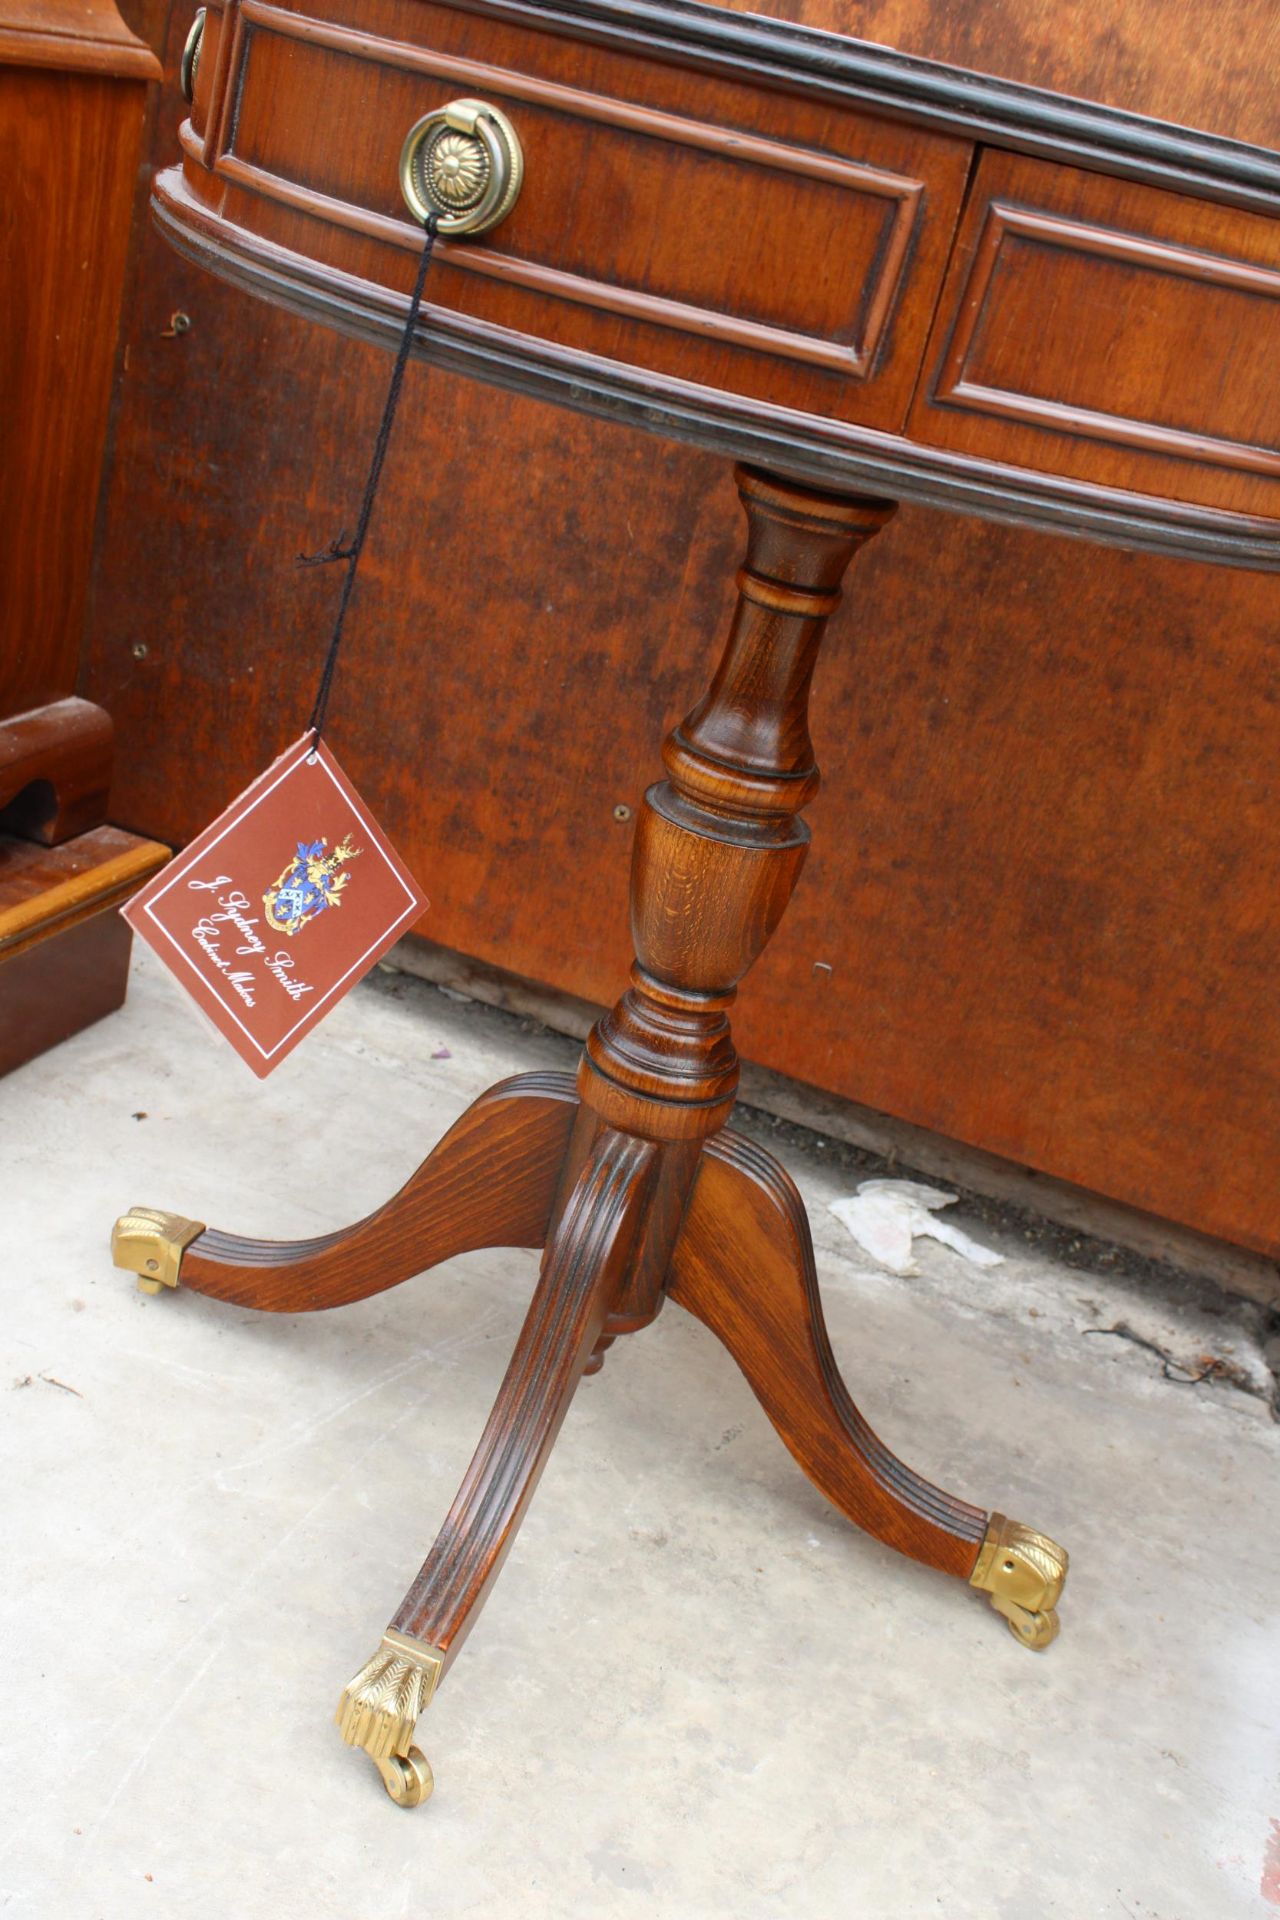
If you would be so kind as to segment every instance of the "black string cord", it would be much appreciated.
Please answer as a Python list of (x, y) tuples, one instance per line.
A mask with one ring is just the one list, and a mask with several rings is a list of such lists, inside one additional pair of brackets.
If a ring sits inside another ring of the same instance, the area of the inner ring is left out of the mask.
[(299, 556), (301, 565), (320, 565), (343, 561), (346, 569), (336, 616), (308, 729), (318, 741), (323, 730), (344, 627), (382, 473), (419, 316), (425, 280), (432, 257), (440, 219), (433, 210), (424, 221), (425, 240), (396, 357), (361, 504), (355, 535), (349, 546), (342, 545), (343, 534), (318, 553)]

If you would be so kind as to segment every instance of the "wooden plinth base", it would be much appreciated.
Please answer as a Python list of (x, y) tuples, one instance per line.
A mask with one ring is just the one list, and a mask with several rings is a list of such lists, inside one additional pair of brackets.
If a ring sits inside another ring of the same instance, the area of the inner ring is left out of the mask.
[(806, 702), (819, 647), (848, 560), (893, 512), (888, 503), (830, 497), (752, 472), (738, 474), (750, 530), (737, 613), (712, 689), (665, 744), (667, 779), (649, 791), (637, 827), (631, 906), (638, 958), (628, 990), (590, 1035), (578, 1076), (527, 1074), (488, 1091), (459, 1121), (392, 1201), (349, 1229), (314, 1241), (280, 1244), (241, 1239), (139, 1208), (119, 1222), (112, 1250), (152, 1290), (176, 1284), (247, 1307), (295, 1314), (364, 1299), (469, 1248), (514, 1245), (543, 1249), (539, 1281), (498, 1398), (452, 1510), (376, 1653), (344, 1691), (338, 1717), (345, 1738), (373, 1756), (394, 1800), (413, 1806), (430, 1792), (430, 1770), (412, 1745), (413, 1726), (460, 1647), (511, 1543), (578, 1384), (619, 1336), (645, 1328), (670, 1298), (707, 1324), (736, 1360), (782, 1439), (817, 1487), (853, 1522), (916, 1560), (984, 1589), (1026, 1646), (1051, 1641), (1067, 1558), (1049, 1539), (939, 1490), (891, 1454), (862, 1418), (838, 1373), (825, 1331), (807, 1222), (795, 1185), (765, 1151), (723, 1129), (738, 1085), (727, 1011), (740, 981), (780, 921), (808, 847), (800, 812), (817, 788)]

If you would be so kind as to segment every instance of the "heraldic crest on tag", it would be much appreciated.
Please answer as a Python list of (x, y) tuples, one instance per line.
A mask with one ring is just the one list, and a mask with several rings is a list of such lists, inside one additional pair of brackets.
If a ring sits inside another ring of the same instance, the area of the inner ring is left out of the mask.
[(343, 894), (351, 876), (342, 868), (364, 850), (352, 845), (349, 834), (329, 854), (326, 850), (329, 842), (323, 838), (309, 843), (298, 841), (296, 853), (273, 884), (262, 896), (268, 923), (273, 928), (292, 937), (320, 913), (343, 904)]
[(427, 908), (427, 900), (322, 739), (308, 730), (124, 907), (125, 916), (259, 1077), (270, 1072)]

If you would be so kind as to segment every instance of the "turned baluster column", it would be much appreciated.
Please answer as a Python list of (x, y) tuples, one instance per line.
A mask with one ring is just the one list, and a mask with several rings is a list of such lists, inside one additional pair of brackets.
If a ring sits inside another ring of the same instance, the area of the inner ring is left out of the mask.
[(632, 927), (637, 957), (629, 989), (592, 1030), (578, 1078), (584, 1109), (579, 1153), (599, 1124), (667, 1143), (665, 1189), (629, 1306), (609, 1321), (614, 1333), (652, 1317), (701, 1143), (725, 1123), (736, 1095), (739, 1068), (727, 1017), (738, 983), (765, 947), (785, 911), (806, 856), (810, 832), (800, 815), (820, 784), (808, 724), (808, 692), (826, 624), (840, 599), (840, 581), (854, 553), (893, 514), (893, 503), (831, 495), (741, 468), (736, 475), (749, 526), (746, 560), (738, 576), (739, 600), (723, 657), (707, 695), (668, 739), (663, 751), (668, 777), (647, 792), (637, 825), (632, 872)]
[(739, 1072), (727, 1017), (738, 983), (763, 950), (784, 913), (807, 853), (809, 830), (800, 815), (820, 784), (807, 722), (809, 688), (827, 621), (839, 602), (841, 578), (854, 553), (893, 514), (893, 503), (831, 496), (741, 468), (736, 477), (749, 522), (747, 556), (738, 576), (739, 600), (725, 652), (708, 693), (664, 744), (667, 779), (648, 790), (637, 826), (632, 872), (632, 927), (637, 956), (630, 988), (591, 1033), (580, 1077), (581, 1097), (609, 1124), (659, 1140), (701, 1139), (722, 1126), (733, 1104)]

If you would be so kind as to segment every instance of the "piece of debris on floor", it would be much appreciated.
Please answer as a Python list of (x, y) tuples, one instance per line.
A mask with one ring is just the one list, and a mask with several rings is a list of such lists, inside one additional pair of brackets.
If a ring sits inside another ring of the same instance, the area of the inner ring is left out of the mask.
[(77, 1397), (83, 1398), (81, 1391), (49, 1373), (42, 1373), (37, 1376), (29, 1375), (15, 1377), (12, 1384), (14, 1390), (33, 1386), (37, 1377), (42, 1382)]
[(83, 1398), (83, 1394), (79, 1390), (49, 1373), (41, 1373), (39, 1377), (43, 1382), (64, 1392)]
[(915, 1236), (927, 1236), (947, 1246), (978, 1267), (987, 1268), (1001, 1264), (1004, 1256), (978, 1243), (960, 1229), (935, 1217), (937, 1210), (955, 1203), (957, 1195), (916, 1182), (875, 1178), (861, 1183), (853, 1196), (830, 1203), (830, 1211), (842, 1222), (864, 1251), (886, 1269), (903, 1276), (918, 1275), (919, 1269), (912, 1255), (912, 1242)]
[(1209, 1381), (1221, 1380), (1248, 1392), (1256, 1392), (1256, 1387), (1246, 1370), (1219, 1356), (1206, 1352), (1199, 1353), (1190, 1365), (1161, 1344), (1139, 1333), (1125, 1321), (1118, 1321), (1110, 1327), (1089, 1327), (1082, 1330), (1085, 1335), (1113, 1337), (1126, 1341), (1152, 1354), (1161, 1361), (1163, 1378), (1175, 1384), (1197, 1386)]

